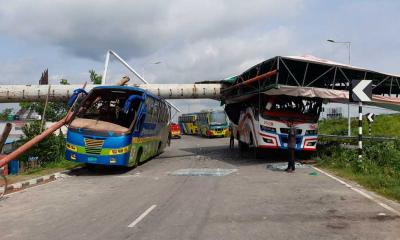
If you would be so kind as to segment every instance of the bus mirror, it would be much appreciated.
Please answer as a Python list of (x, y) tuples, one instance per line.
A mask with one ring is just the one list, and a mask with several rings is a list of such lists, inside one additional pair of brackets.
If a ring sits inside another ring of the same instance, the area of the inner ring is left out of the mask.
[(73, 93), (69, 99), (67, 104), (69, 108), (72, 107), (72, 106), (76, 100), (78, 98), (79, 94), (88, 95), (88, 94), (84, 89), (80, 88), (79, 89), (75, 89)]
[(138, 100), (143, 101), (143, 97), (138, 95), (130, 95), (127, 100), (126, 100), (123, 108), (123, 112), (126, 114), (128, 113), (132, 103), (134, 100)]

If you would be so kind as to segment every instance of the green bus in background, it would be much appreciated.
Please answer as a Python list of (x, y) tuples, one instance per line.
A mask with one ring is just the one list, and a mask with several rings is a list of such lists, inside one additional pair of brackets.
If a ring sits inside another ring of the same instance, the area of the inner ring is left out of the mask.
[(198, 135), (208, 137), (227, 137), (230, 135), (229, 128), (229, 124), (228, 119), (226, 113), (222, 110), (207, 110), (201, 112), (197, 114), (196, 124), (198, 129)]

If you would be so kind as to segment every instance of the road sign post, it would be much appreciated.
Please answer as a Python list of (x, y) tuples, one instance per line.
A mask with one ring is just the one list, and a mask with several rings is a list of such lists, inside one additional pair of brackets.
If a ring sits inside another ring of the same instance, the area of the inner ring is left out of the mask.
[(358, 158), (360, 162), (362, 159), (362, 146), (363, 148), (362, 140), (362, 136), (363, 132), (362, 127), (362, 102), (367, 102), (371, 101), (372, 97), (372, 80), (353, 80), (351, 83), (350, 93), (349, 95), (350, 99), (349, 100), (353, 102), (358, 102), (359, 104), (359, 111), (358, 132)]
[(373, 124), (375, 114), (373, 113), (368, 113), (367, 115), (366, 113), (367, 122), (368, 120), (369, 136), (373, 135), (372, 134), (372, 122)]
[(362, 112), (362, 101), (359, 101), (359, 113), (358, 130), (358, 157), (360, 161), (362, 158), (362, 132), (363, 134), (362, 125), (362, 117), (363, 119)]

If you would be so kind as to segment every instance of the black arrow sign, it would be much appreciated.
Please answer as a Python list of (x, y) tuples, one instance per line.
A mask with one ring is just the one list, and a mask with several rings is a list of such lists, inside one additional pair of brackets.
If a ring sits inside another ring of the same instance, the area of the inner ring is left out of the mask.
[(372, 80), (352, 80), (352, 83), (350, 95), (350, 101), (355, 102), (367, 102), (371, 101), (372, 97)]
[(367, 119), (371, 124), (374, 120), (374, 118), (375, 114), (373, 113), (369, 113), (367, 114), (366, 115)]

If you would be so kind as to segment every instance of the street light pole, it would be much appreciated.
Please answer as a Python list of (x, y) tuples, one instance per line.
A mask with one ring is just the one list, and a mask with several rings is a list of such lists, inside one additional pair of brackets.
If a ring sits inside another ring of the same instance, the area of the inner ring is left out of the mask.
[[(343, 44), (347, 44), (348, 50), (348, 64), (351, 65), (351, 42), (349, 41), (341, 41), (343, 42), (336, 41), (329, 39), (326, 41), (333, 43)], [(348, 136), (351, 136), (351, 126), (350, 109), (350, 104), (349, 102), (347, 106), (348, 114), (347, 113), (348, 121)], [(350, 88), (350, 84), (349, 82), (349, 86)]]

